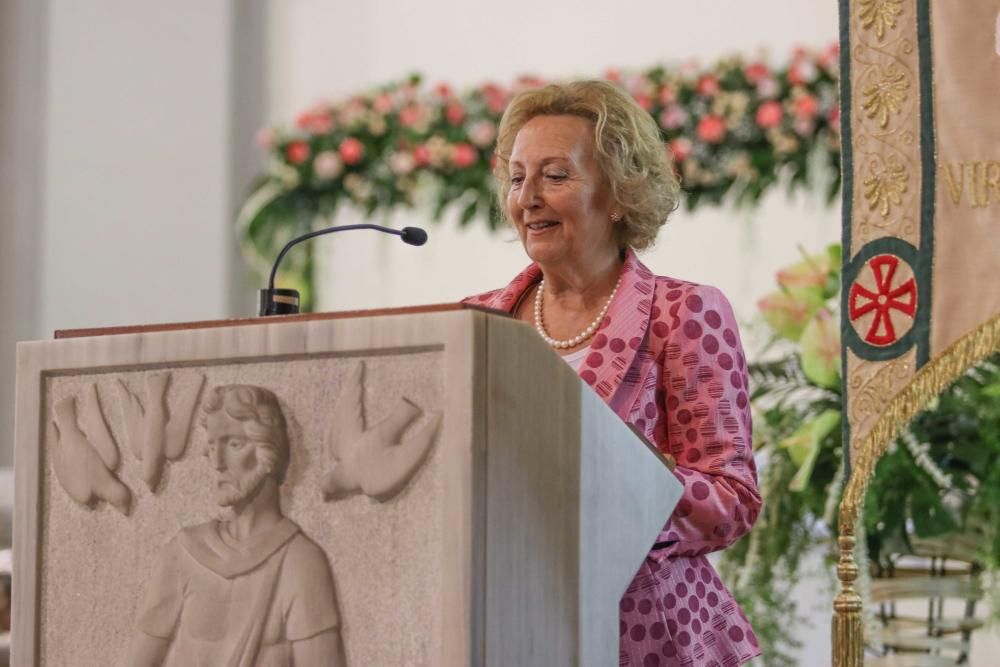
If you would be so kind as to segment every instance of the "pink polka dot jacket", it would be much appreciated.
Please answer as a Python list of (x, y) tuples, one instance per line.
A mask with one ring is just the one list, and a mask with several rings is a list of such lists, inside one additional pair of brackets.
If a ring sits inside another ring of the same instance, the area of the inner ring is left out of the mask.
[[(621, 285), (578, 373), (624, 421), (634, 424), (663, 451), (672, 454), (678, 463), (675, 473), (684, 486), (683, 495), (620, 603), (620, 667), (734, 667), (760, 654), (757, 640), (746, 618), (705, 555), (728, 546), (751, 530), (761, 508), (751, 444), (751, 421), (746, 363), (731, 305), (718, 289), (652, 274), (629, 249), (626, 254)], [(541, 279), (541, 269), (533, 263), (504, 288), (469, 298), (466, 302), (512, 313), (526, 290)]]

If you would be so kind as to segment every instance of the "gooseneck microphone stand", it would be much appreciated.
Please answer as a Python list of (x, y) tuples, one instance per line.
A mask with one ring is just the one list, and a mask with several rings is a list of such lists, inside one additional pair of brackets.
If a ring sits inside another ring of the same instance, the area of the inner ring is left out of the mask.
[(275, 288), (274, 284), (279, 264), (287, 252), (295, 245), (318, 236), (335, 232), (365, 229), (371, 229), (390, 234), (399, 236), (403, 242), (417, 247), (426, 243), (428, 237), (426, 231), (417, 227), (406, 227), (400, 230), (374, 224), (364, 223), (330, 227), (305, 233), (289, 241), (278, 254), (271, 270), (267, 287), (259, 291), (258, 316), (265, 316), (295, 314), (299, 312), (299, 304), (300, 296), (298, 290), (285, 288)]

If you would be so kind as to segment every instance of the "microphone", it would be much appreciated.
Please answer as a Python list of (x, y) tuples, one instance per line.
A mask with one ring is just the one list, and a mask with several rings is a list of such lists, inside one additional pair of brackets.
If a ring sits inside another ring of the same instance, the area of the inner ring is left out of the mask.
[(401, 230), (400, 234), (401, 238), (405, 243), (416, 246), (421, 246), (426, 243), (428, 237), (426, 231), (421, 228), (413, 227), (406, 227)]
[(403, 242), (416, 246), (423, 246), (428, 238), (426, 231), (417, 227), (405, 227), (401, 230), (373, 224), (365, 223), (351, 225), (335, 226), (309, 232), (301, 235), (288, 242), (279, 253), (271, 270), (267, 288), (259, 290), (258, 315), (262, 316), (295, 314), (299, 312), (299, 294), (297, 290), (285, 288), (275, 288), (274, 283), (279, 264), (287, 252), (296, 244), (315, 237), (335, 232), (363, 229), (373, 229), (381, 232), (399, 236)]

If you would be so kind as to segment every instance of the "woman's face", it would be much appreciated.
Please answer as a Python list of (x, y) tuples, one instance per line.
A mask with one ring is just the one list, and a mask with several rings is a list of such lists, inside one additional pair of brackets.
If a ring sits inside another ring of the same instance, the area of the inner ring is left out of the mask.
[(596, 262), (618, 251), (611, 221), (612, 204), (609, 186), (596, 161), (592, 124), (582, 117), (562, 116), (537, 116), (526, 123), (516, 135), (509, 164), (510, 188), (507, 198), (507, 209), (529, 257), (543, 266)]

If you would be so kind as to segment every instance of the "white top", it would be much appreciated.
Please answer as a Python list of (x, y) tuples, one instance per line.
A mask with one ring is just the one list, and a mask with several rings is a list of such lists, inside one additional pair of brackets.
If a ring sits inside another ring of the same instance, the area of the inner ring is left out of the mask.
[(568, 363), (574, 370), (579, 373), (581, 366), (589, 351), (589, 345), (577, 351), (562, 355), (562, 359)]

